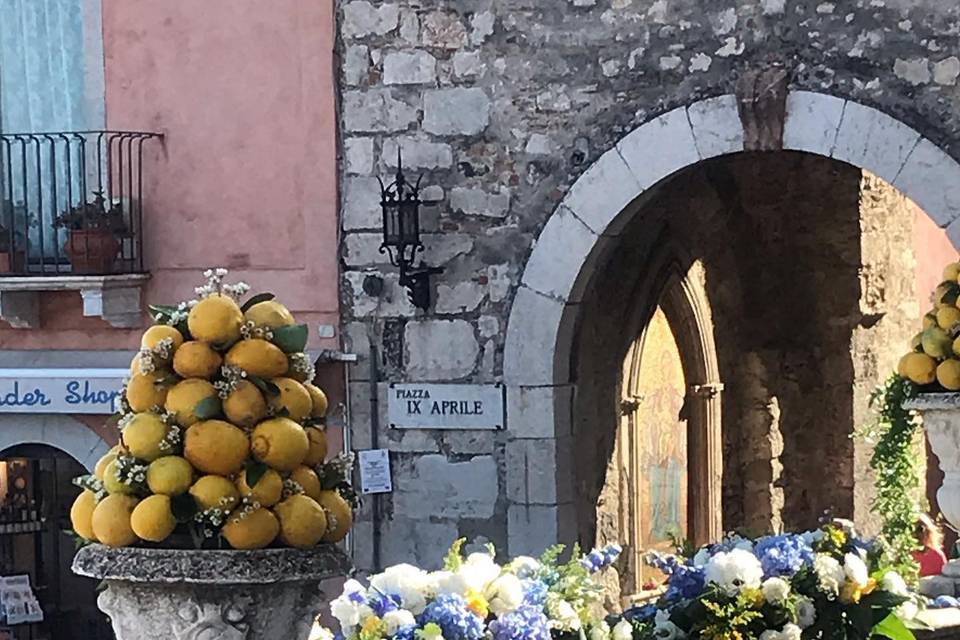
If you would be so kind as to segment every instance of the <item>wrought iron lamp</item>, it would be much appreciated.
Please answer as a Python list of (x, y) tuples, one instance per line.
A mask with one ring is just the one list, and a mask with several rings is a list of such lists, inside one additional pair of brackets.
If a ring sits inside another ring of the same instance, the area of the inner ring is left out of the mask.
[(399, 268), (399, 284), (407, 289), (410, 300), (416, 307), (425, 310), (431, 305), (430, 276), (441, 273), (444, 269), (425, 265), (421, 259), (419, 265), (414, 265), (417, 254), (425, 249), (420, 237), (419, 209), (421, 204), (419, 193), (421, 176), (415, 184), (408, 183), (403, 173), (401, 152), (398, 148), (397, 172), (394, 182), (387, 186), (379, 179), (381, 191), (381, 203), (383, 219), (383, 241), (379, 252), (389, 254), (391, 264)]

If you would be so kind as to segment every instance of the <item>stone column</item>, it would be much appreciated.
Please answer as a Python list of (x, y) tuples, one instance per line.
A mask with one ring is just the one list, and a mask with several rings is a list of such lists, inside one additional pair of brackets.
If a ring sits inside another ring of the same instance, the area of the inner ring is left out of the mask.
[(134, 548), (113, 549), (100, 545), (91, 545), (81, 549), (74, 558), (73, 571), (79, 575), (103, 580), (106, 588), (98, 598), (98, 607), (110, 617), (117, 640), (250, 640), (262, 638), (306, 639), (324, 601), (319, 585), (323, 579), (347, 575), (351, 570), (350, 561), (337, 547), (327, 546), (312, 550), (272, 549), (255, 551), (177, 550)]

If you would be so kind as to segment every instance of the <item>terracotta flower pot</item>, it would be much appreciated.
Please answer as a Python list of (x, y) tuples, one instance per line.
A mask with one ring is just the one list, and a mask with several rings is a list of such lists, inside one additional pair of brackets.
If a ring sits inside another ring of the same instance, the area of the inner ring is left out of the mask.
[(104, 229), (84, 229), (70, 231), (64, 247), (64, 251), (70, 260), (74, 273), (83, 274), (106, 274), (112, 271), (120, 247), (118, 239), (111, 231)]

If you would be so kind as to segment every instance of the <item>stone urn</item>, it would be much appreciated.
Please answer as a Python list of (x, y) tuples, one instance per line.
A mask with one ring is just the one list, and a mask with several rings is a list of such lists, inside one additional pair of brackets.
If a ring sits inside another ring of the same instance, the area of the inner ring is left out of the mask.
[[(938, 490), (937, 499), (941, 512), (949, 524), (960, 531), (960, 393), (930, 393), (919, 395), (905, 403), (905, 408), (917, 411), (923, 417), (923, 426), (932, 450), (938, 458), (940, 467), (944, 474), (943, 484)], [(928, 595), (957, 595), (960, 582), (960, 560), (952, 560), (944, 568), (943, 575), (924, 579), (921, 585), (921, 591)]]
[(252, 551), (206, 550), (176, 550), (137, 548), (110, 548), (95, 544), (80, 548), (73, 562), (73, 571), (79, 575), (102, 580), (105, 588), (98, 597), (98, 607), (110, 617), (116, 640), (306, 640), (324, 601), (320, 581), (348, 574), (352, 568), (348, 557), (336, 546), (322, 546), (313, 550), (275, 549)]

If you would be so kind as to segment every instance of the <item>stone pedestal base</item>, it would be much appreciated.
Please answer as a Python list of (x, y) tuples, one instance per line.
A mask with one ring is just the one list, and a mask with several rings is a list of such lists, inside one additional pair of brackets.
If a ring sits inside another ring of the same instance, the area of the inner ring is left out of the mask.
[(347, 574), (351, 568), (348, 558), (336, 547), (324, 547), (309, 551), (274, 549), (258, 551), (206, 551), (139, 549), (111, 549), (97, 544), (80, 549), (72, 567), (76, 574), (103, 580), (107, 588), (99, 596), (98, 605), (110, 618), (117, 640), (250, 640), (262, 638), (282, 638), (286, 640), (306, 640), (324, 599), (318, 585), (322, 580)]

